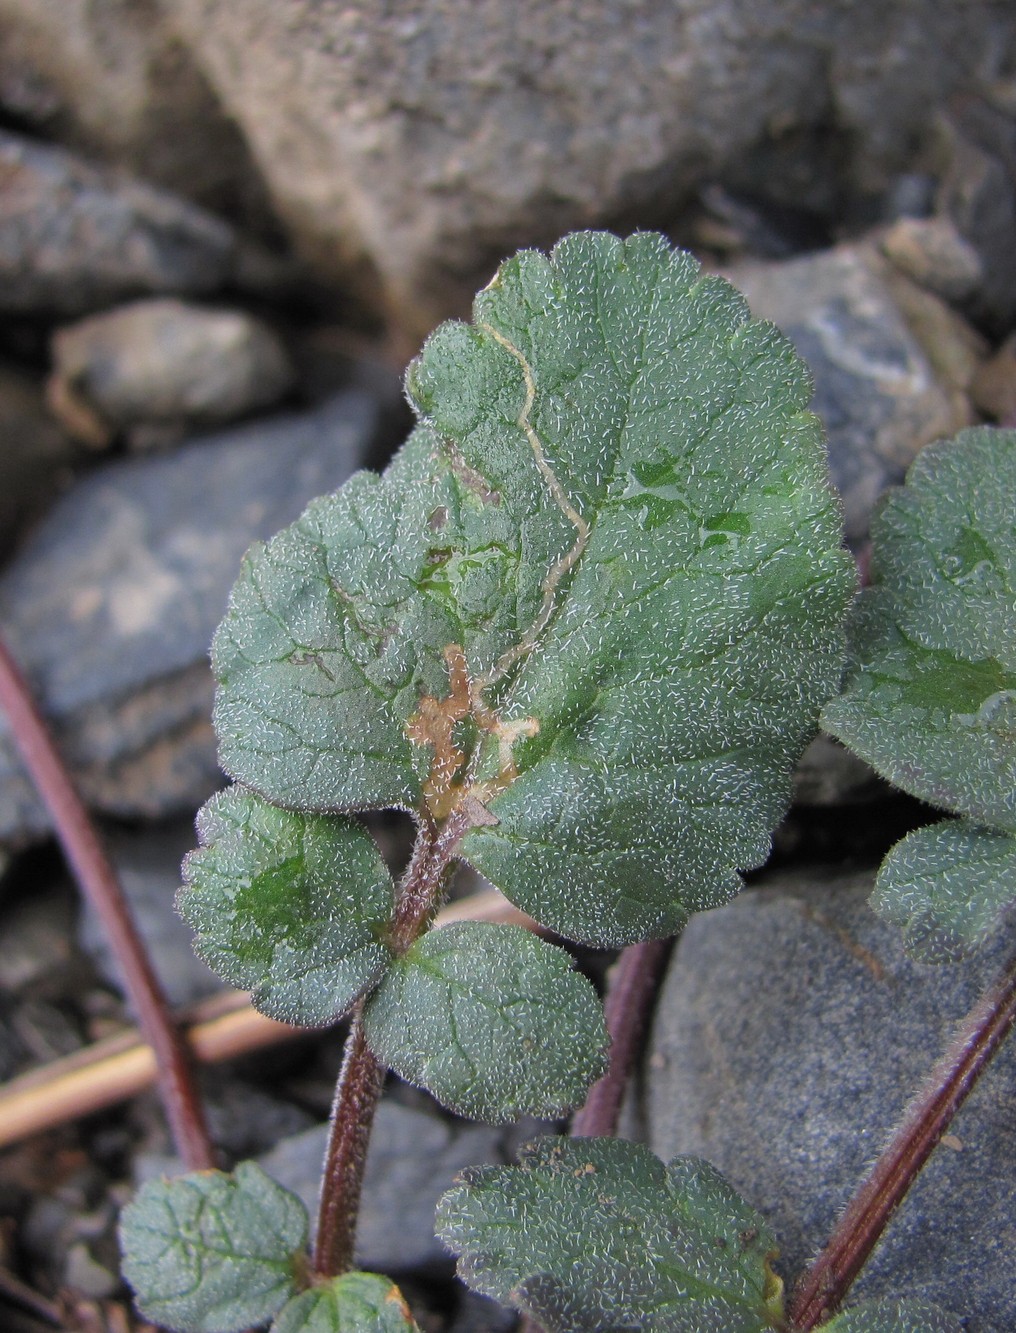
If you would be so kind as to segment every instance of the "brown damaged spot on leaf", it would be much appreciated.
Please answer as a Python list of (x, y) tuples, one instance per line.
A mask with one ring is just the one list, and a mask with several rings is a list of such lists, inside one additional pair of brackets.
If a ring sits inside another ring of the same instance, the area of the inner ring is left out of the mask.
[(398, 1287), (394, 1284), (392, 1284), (385, 1296), (385, 1304), (392, 1303), (397, 1305), (400, 1314), (404, 1319), (408, 1327), (414, 1327), (414, 1321), (409, 1307), (403, 1295)]
[(465, 490), (479, 498), (483, 505), (500, 506), (501, 496), (497, 490), (491, 487), (486, 479), (468, 463), (457, 446), (453, 441), (445, 439), (444, 444), (453, 474)]
[[(470, 807), (472, 824), (496, 822), (486, 809), (486, 803), (509, 786), (518, 774), (513, 755), (513, 747), (520, 738), (535, 735), (539, 729), (537, 719), (529, 717), (506, 723), (483, 701), (480, 688), (470, 677), (464, 651), (459, 644), (450, 644), (443, 650), (449, 676), (449, 693), (442, 700), (430, 695), (422, 696), (418, 710), (407, 722), (406, 734), (414, 744), (432, 746), (433, 756), (430, 771), (423, 787), (424, 804), (434, 820), (445, 819), (457, 806)], [(496, 780), (471, 783), (461, 771), (469, 758), (456, 739), (456, 727), (469, 718), (478, 729), (497, 737), (499, 753), (499, 770)]]
[(449, 813), (451, 806), (448, 801), (456, 775), (466, 760), (466, 755), (455, 743), (454, 728), (471, 714), (471, 705), (468, 673), (462, 647), (453, 644), (445, 648), (444, 657), (448, 667), (450, 692), (443, 700), (430, 695), (421, 697), (419, 711), (408, 720), (406, 735), (415, 744), (433, 746), (433, 757), (430, 772), (423, 788), (424, 801), (432, 815), (438, 819)]

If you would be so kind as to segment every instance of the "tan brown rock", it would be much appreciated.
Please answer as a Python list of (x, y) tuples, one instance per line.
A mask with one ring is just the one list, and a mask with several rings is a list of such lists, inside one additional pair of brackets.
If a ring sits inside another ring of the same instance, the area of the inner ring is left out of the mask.
[(683, 0), (669, 5), (586, 0), (579, 6), (524, 0), (508, 5), (471, 0), (398, 0), (383, 7), (366, 0), (164, 0), (222, 102), (242, 128), (289, 230), (318, 269), (370, 290), (372, 272), (402, 326), (426, 332), (438, 318), (461, 310), (501, 257), (522, 244), (551, 242), (568, 229), (592, 225), (667, 225), (679, 201), (708, 179), (725, 179), (792, 205), (834, 212), (845, 190), (876, 194), (907, 169), (932, 114), (958, 88), (975, 91), (993, 81), (1016, 45), (1016, 12), (991, 0), (842, 0), (817, 6), (810, 0)]
[(973, 400), (978, 409), (987, 417), (1010, 426), (1016, 425), (1016, 333), (1007, 339), (997, 351), (979, 370), (972, 383), (971, 390)]
[(53, 339), (54, 370), (49, 383), (49, 401), (68, 431), (87, 444), (102, 446), (124, 433), (133, 445), (181, 436), (190, 428), (225, 422), (276, 402), (292, 384), (293, 372), (284, 348), (269, 326), (242, 311), (204, 308), (169, 297), (134, 302), (61, 328)]

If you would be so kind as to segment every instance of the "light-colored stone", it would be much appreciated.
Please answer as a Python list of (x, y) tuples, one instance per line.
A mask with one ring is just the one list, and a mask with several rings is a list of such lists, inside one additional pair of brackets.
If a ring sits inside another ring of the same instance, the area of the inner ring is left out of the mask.
[(1007, 339), (996, 352), (980, 369), (975, 377), (971, 387), (973, 401), (980, 411), (994, 420), (1011, 426), (1016, 425), (1016, 333)]
[[(356, 1240), (356, 1259), (363, 1267), (395, 1273), (449, 1263), (448, 1254), (434, 1236), (434, 1213), (438, 1199), (450, 1186), (458, 1172), (470, 1164), (504, 1161), (503, 1131), (460, 1121), (454, 1123), (437, 1114), (385, 1101), (378, 1108), (369, 1147)], [(302, 1198), (311, 1217), (315, 1218), (328, 1128), (321, 1126), (284, 1140), (259, 1160), (270, 1176)]]
[(829, 736), (819, 733), (804, 751), (794, 771), (794, 805), (828, 807), (866, 805), (886, 794), (886, 785), (864, 761)]
[(169, 297), (136, 302), (62, 328), (53, 339), (54, 372), (49, 385), (49, 399), (68, 431), (93, 444), (102, 444), (125, 431), (134, 444), (156, 431), (163, 437), (184, 434), (188, 428), (225, 422), (275, 402), (290, 388), (294, 375), (284, 348), (269, 326), (241, 311), (204, 309)]
[(983, 279), (983, 264), (975, 248), (964, 239), (950, 218), (901, 218), (882, 236), (882, 249), (893, 264), (919, 284), (948, 300), (956, 301), (971, 296)]

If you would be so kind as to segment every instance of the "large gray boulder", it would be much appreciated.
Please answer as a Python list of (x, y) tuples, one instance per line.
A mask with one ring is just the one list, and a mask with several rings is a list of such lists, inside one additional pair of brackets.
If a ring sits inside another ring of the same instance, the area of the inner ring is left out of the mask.
[(169, 292), (196, 295), (215, 293), (236, 275), (237, 239), (233, 229), (211, 214), (161, 190), (105, 172), (76, 155), (0, 129), (0, 312), (29, 316), (81, 315), (138, 295)]
[(224, 106), (242, 128), (285, 224), (320, 270), (368, 280), (368, 260), (404, 321), (424, 331), (488, 279), (496, 260), (522, 243), (545, 243), (578, 225), (666, 225), (682, 198), (704, 181), (718, 179), (835, 220), (844, 197), (878, 195), (913, 161), (935, 115), (958, 92), (1011, 106), (1016, 10), (995, 0), (741, 0), (680, 0), (666, 4), (619, 4), (614, 0), (558, 5), (526, 0), (509, 5), (463, 0), (399, 0), (382, 8), (370, 0), (163, 0)]
[[(336, 488), (362, 463), (377, 425), (377, 405), (365, 393), (347, 392), (308, 412), (289, 414), (190, 443), (167, 455), (115, 462), (91, 472), (59, 501), (17, 555), (0, 581), (0, 616), (8, 642), (51, 722), (84, 796), (95, 809), (121, 816), (154, 818), (193, 811), (220, 782), (210, 717), (213, 685), (207, 652), (246, 547), (295, 519), (312, 497)], [(20, 843), (46, 832), (48, 819), (18, 760), (5, 722), (0, 718), (0, 842)]]
[[(845, 1204), (959, 1024), (1012, 950), (1011, 926), (969, 964), (938, 968), (909, 961), (902, 952), (900, 932), (877, 918), (867, 905), (872, 872), (843, 873), (819, 868), (771, 877), (724, 908), (695, 916), (678, 943), (659, 1002), (645, 1070), (649, 1146), (663, 1158), (689, 1153), (708, 1158), (770, 1220), (780, 1246), (779, 1271), (793, 1281), (827, 1239)], [(1016, 1328), (1013, 1219), (1016, 1214), (1016, 1043), (1009, 1041), (989, 1068), (910, 1192), (855, 1287), (856, 1297), (923, 1296), (964, 1317), (967, 1333), (999, 1333)]]

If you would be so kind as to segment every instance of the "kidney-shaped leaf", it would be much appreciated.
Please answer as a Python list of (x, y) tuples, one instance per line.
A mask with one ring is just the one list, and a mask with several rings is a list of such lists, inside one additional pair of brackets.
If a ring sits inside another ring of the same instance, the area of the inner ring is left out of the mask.
[(759, 865), (788, 799), (790, 769), (840, 675), (840, 622), (853, 584), (803, 365), (773, 327), (750, 320), (741, 296), (658, 236), (568, 236), (549, 256), (525, 251), (507, 263), (476, 301), (473, 324), (442, 325), (409, 371), (408, 387), (422, 423), (382, 477), (361, 474), (247, 558), (213, 649), (223, 766), (275, 803), (319, 811), (389, 805), (416, 807), (438, 821), (456, 808), (474, 813), (460, 852), (538, 919), (575, 938), (614, 944), (674, 931), (691, 911), (725, 901), (740, 887), (736, 869)]
[(420, 1333), (400, 1290), (389, 1279), (370, 1273), (351, 1272), (303, 1293), (287, 1304), (273, 1324), (270, 1333)]
[(406, 1080), (426, 1087), (437, 1099), (457, 1113), (493, 1123), (507, 1122), (523, 1114), (557, 1117), (582, 1102), (591, 1083), (604, 1071), (607, 1037), (600, 1002), (589, 981), (573, 970), (568, 954), (517, 926), (463, 922), (426, 933), (394, 964), (368, 1002), (364, 1014), (365, 1038), (376, 1057)]
[(840, 1314), (821, 1327), (820, 1333), (961, 1333), (961, 1323), (930, 1302), (921, 1299), (885, 1300), (864, 1303)]
[(438, 1235), (459, 1257), (459, 1273), (471, 1287), (532, 1314), (549, 1333), (597, 1333), (636, 1328), (649, 1333), (757, 1333), (781, 1326), (782, 1287), (767, 1265), (776, 1245), (762, 1218), (736, 1194), (712, 1166), (695, 1158), (677, 1158), (667, 1166), (642, 1146), (615, 1139), (539, 1139), (522, 1150), (519, 1167), (473, 1167), (462, 1173), (461, 1182), (440, 1200), (437, 1217)]
[(873, 525), (872, 585), (858, 600), (851, 636), (851, 664), (843, 695), (826, 706), (823, 724), (892, 782), (928, 802), (970, 817), (976, 823), (1016, 833), (1016, 431), (982, 428), (963, 431), (955, 440), (926, 447), (911, 468), (905, 486), (891, 492)]
[(905, 945), (909, 954), (925, 962), (950, 962), (958, 960), (989, 937), (1003, 909), (1016, 899), (1016, 837), (976, 826), (967, 820), (951, 820), (912, 832), (890, 851), (879, 871), (870, 905), (884, 917), (903, 928)]
[(121, 1215), (120, 1231), (124, 1276), (135, 1290), (138, 1307), (146, 1317), (182, 1333), (232, 1333), (270, 1318), (295, 1294), (297, 1265), (303, 1257), (308, 1227), (306, 1212), (300, 1200), (275, 1183), (254, 1162), (243, 1162), (230, 1174), (210, 1170), (146, 1184)]
[(197, 933), (196, 950), (223, 979), (252, 992), (252, 1001), (260, 1011), (278, 1020), (306, 1026), (324, 1025), (336, 1019), (379, 979), (392, 956), (381, 938), (393, 912), (394, 886), (373, 839), (361, 825), (340, 816), (305, 815), (273, 807), (253, 793), (234, 788), (214, 796), (198, 815), (198, 832), (202, 846), (184, 860), (185, 887), (177, 899), (181, 913)]

